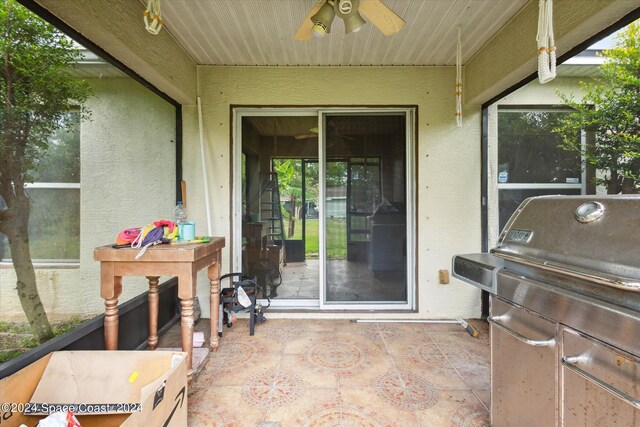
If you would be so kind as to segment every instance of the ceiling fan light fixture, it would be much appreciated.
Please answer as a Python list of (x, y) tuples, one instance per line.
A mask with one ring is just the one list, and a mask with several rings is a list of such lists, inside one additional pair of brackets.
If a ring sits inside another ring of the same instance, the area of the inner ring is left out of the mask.
[(321, 22), (317, 22), (319, 23), (314, 24), (311, 31), (314, 37), (317, 38), (323, 38), (326, 34), (330, 32), (330, 30)]
[(357, 11), (356, 11), (343, 18), (345, 26), (345, 35), (353, 32), (357, 32), (367, 23)]
[(331, 31), (331, 25), (335, 17), (335, 13), (333, 5), (329, 2), (325, 2), (320, 9), (316, 14), (311, 17), (311, 20), (314, 24), (311, 31), (315, 38), (321, 38)]

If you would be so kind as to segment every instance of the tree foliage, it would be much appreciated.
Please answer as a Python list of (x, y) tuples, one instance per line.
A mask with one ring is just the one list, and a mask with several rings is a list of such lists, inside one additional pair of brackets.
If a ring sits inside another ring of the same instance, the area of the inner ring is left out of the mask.
[[(29, 232), (30, 200), (25, 188), (26, 183), (32, 182), (49, 148), (50, 136), (74, 124), (66, 116), (70, 110), (76, 109), (86, 101), (90, 93), (88, 84), (71, 76), (69, 72), (82, 56), (71, 40), (34, 14), (12, 0), (1, 0), (0, 5), (0, 110), (0, 194), (7, 208), (0, 211), (0, 231), (8, 237), (11, 254), (17, 278), (16, 286), (21, 303), (34, 333), (41, 343), (53, 334), (38, 294), (29, 245)], [(89, 112), (83, 111), (81, 117), (86, 118)]]
[[(570, 95), (559, 93), (560, 98), (576, 111), (567, 116), (554, 131), (561, 135), (563, 148), (580, 152), (599, 172), (596, 184), (605, 184), (610, 194), (627, 193), (638, 193), (640, 189), (640, 23), (636, 22), (628, 26), (618, 37), (616, 48), (603, 51), (604, 63), (600, 69), (601, 73), (593, 83), (580, 82), (586, 94), (579, 103)], [(579, 136), (582, 130), (593, 133), (594, 141), (582, 147)]]

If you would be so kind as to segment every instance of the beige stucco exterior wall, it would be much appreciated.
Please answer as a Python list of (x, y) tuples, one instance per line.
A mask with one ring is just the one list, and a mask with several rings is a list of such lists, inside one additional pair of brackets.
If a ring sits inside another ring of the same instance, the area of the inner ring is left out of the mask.
[(579, 82), (590, 80), (586, 78), (566, 77), (559, 77), (546, 84), (540, 84), (537, 79), (491, 105), (488, 109), (488, 156), (489, 160), (488, 177), (488, 213), (489, 223), (488, 232), (490, 248), (495, 246), (499, 234), (498, 191), (496, 186), (498, 178), (498, 167), (497, 163), (498, 153), (498, 107), (502, 105), (542, 106), (561, 105), (563, 101), (558, 97), (558, 92), (573, 96), (575, 100), (580, 100), (584, 94)]
[[(531, 74), (537, 71), (537, 47), (536, 40), (538, 16), (538, 1), (531, 1), (502, 28), (465, 65), (466, 77), (465, 85), (466, 91), (465, 98), (467, 102), (483, 104)], [(555, 0), (553, 7), (553, 23), (557, 56), (561, 56), (592, 36), (612, 25), (622, 17), (630, 13), (638, 7), (638, 0)]]
[[(99, 294), (99, 263), (93, 260), (93, 248), (113, 242), (118, 232), (126, 227), (143, 225), (159, 218), (172, 218), (175, 196), (175, 108), (130, 78), (89, 79), (95, 94), (86, 105), (92, 113), (92, 120), (81, 123), (81, 197), (80, 264), (74, 268), (61, 269), (41, 268), (36, 269), (38, 288), (46, 310), (53, 320), (75, 315), (84, 316), (101, 313), (104, 306)], [(15, 289), (15, 272), (9, 265), (0, 269), (0, 320), (25, 320)], [(125, 278), (121, 303), (147, 290), (148, 286), (144, 278)]]
[(196, 91), (196, 64), (168, 31), (164, 30), (156, 35), (149, 34), (144, 27), (142, 18), (146, 2), (126, 0), (111, 0), (107, 2), (80, 0), (35, 0), (63, 21), (127, 66), (164, 93), (181, 103), (194, 103)]
[[(478, 251), (480, 247), (480, 106), (466, 106), (464, 113), (464, 127), (456, 128), (454, 119), (455, 105), (453, 90), (455, 82), (455, 69), (451, 67), (370, 67), (352, 68), (330, 67), (287, 68), (283, 67), (200, 67), (198, 86), (202, 100), (213, 233), (227, 237), (227, 247), (223, 254), (223, 273), (231, 270), (229, 246), (231, 236), (230, 215), (231, 192), (230, 181), (231, 166), (230, 135), (231, 130), (230, 105), (418, 105), (417, 203), (418, 245), (418, 313), (364, 313), (357, 316), (431, 318), (476, 317), (480, 315), (480, 290), (454, 279), (447, 285), (438, 285), (438, 269), (449, 269), (452, 255), (457, 253)], [(204, 196), (198, 134), (197, 110), (194, 105), (183, 108), (184, 144), (184, 176), (188, 184), (189, 216), (197, 222), (197, 232), (206, 232)], [(208, 301), (208, 283), (201, 274), (198, 286), (199, 301)], [(353, 317), (353, 314), (313, 313), (314, 317)], [(202, 304), (204, 317), (209, 315), (207, 304)], [(292, 317), (306, 315), (288, 313), (282, 315)]]

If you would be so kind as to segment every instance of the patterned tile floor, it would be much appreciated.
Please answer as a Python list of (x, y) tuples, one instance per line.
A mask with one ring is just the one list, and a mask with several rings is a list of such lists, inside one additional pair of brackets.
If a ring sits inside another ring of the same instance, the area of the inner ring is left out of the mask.
[[(285, 320), (273, 319), (257, 326), (253, 338), (248, 335), (247, 321), (241, 319), (230, 329), (226, 328), (217, 353), (211, 353), (194, 380), (189, 393), (189, 426), (255, 426), (259, 427), (316, 426), (434, 426), (477, 427), (489, 425), (489, 345), (487, 324), (480, 321), (472, 321), (480, 331), (480, 338), (471, 338), (459, 325), (376, 323), (351, 323), (347, 320)], [(174, 327), (162, 340), (167, 341), (180, 336)], [(206, 320), (198, 323), (199, 329), (207, 327)]]

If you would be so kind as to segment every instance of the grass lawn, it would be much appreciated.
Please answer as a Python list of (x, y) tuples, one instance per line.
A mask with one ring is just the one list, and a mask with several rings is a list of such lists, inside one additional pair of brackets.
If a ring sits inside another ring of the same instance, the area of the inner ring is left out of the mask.
[[(346, 219), (327, 219), (326, 224), (328, 238), (327, 241), (327, 259), (345, 259), (347, 250), (346, 229)], [(310, 258), (314, 258), (318, 257), (319, 251), (319, 219), (306, 219), (306, 238), (305, 247), (306, 257)], [(302, 239), (302, 220), (297, 220), (295, 226), (295, 231), (292, 239)], [(285, 220), (285, 228), (288, 227)]]
[[(38, 342), (32, 334), (28, 323), (19, 323), (0, 321), (0, 363), (3, 363), (38, 345)], [(87, 320), (86, 319), (74, 317), (66, 321), (52, 324), (53, 331), (55, 336), (61, 335), (68, 332)]]

